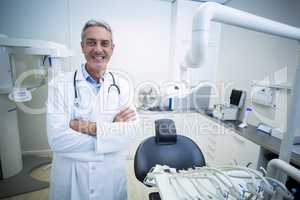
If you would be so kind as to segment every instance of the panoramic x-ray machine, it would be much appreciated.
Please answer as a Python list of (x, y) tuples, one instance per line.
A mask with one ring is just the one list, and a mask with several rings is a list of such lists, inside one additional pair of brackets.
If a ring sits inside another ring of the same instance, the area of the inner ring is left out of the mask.
[(10, 38), (4, 35), (0, 34), (0, 114), (1, 118), (0, 123), (0, 180), (8, 178), (20, 172), (23, 166), (19, 135), (17, 115), (16, 107), (16, 103), (21, 106), (23, 101), (24, 102), (31, 100), (31, 90), (43, 85), (47, 82), (48, 67), (53, 67), (51, 73), (61, 69), (61, 63), (63, 59), (70, 56), (69, 50), (63, 45), (57, 43), (45, 41), (14, 38)]

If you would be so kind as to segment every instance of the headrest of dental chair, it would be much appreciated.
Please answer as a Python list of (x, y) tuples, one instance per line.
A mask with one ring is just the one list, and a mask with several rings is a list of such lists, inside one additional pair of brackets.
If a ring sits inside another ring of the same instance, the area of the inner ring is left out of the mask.
[(155, 125), (156, 143), (159, 144), (172, 144), (176, 143), (177, 139), (176, 129), (174, 121), (170, 119), (160, 119), (155, 121)]

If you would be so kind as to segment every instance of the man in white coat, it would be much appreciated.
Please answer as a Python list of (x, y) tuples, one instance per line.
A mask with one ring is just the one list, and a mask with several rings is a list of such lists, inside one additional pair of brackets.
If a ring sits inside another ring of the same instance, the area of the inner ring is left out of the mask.
[(64, 73), (53, 78), (49, 83), (48, 99), (47, 122), (48, 140), (53, 153), (49, 198), (53, 200), (127, 200), (126, 165), (125, 167), (126, 153), (129, 143), (133, 140), (138, 118), (135, 110), (130, 103), (131, 99), (129, 82), (119, 74), (108, 72), (107, 65), (113, 52), (114, 46), (111, 29), (108, 24), (90, 19), (85, 25), (82, 31), (81, 38), (81, 43), (82, 51), (87, 62), (81, 66), (74, 72)]

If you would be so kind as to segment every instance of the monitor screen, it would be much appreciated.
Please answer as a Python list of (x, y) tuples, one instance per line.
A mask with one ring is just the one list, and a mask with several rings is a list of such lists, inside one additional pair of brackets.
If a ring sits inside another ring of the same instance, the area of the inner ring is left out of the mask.
[(230, 104), (233, 105), (239, 106), (239, 103), (242, 95), (242, 91), (241, 90), (237, 90), (233, 89), (230, 96)]

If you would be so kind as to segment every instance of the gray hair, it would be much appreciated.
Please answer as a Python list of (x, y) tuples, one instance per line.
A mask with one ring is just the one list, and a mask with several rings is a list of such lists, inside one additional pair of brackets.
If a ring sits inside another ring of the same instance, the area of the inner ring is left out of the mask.
[(85, 37), (85, 32), (87, 28), (97, 26), (97, 27), (101, 27), (105, 29), (109, 32), (111, 33), (111, 38), (113, 38), (112, 30), (109, 24), (103, 21), (98, 21), (91, 19), (92, 20), (88, 20), (85, 24), (82, 30), (81, 35), (81, 41), (83, 41)]

